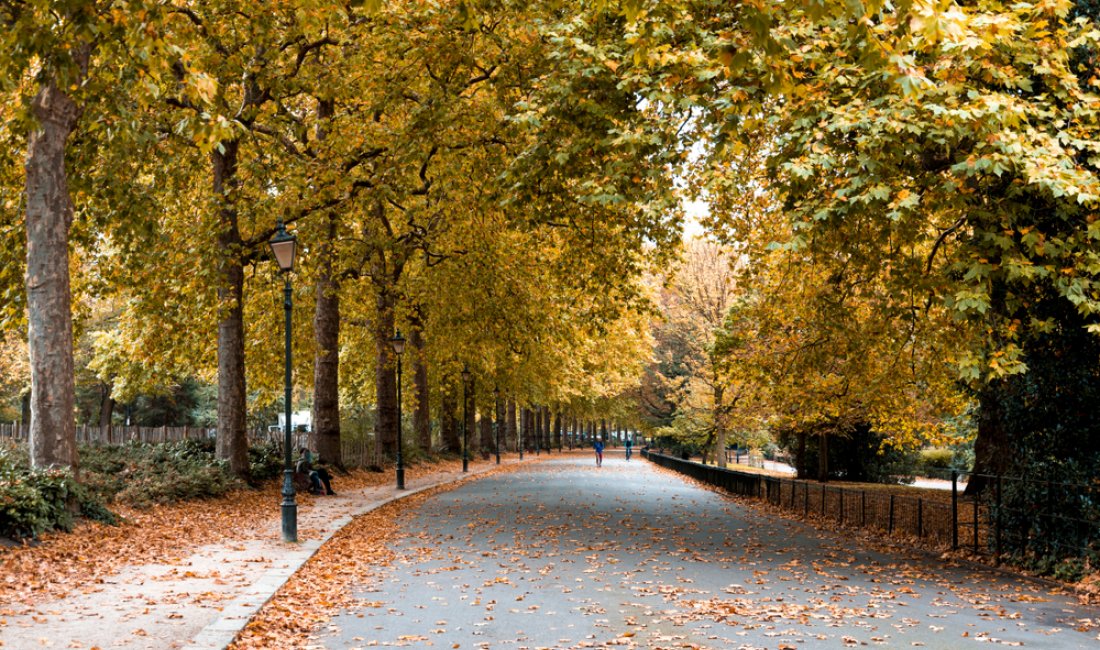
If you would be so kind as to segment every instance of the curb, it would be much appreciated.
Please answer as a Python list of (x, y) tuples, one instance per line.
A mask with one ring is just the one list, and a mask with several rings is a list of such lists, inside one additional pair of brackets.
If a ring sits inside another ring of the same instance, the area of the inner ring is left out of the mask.
[(429, 489), (460, 482), (490, 471), (499, 466), (493, 465), (487, 469), (458, 476), (452, 480), (429, 484), (406, 490), (379, 501), (368, 504), (351, 514), (333, 520), (334, 527), (319, 539), (300, 543), (296, 549), (290, 550), (281, 558), (286, 560), (287, 566), (268, 571), (257, 581), (246, 588), (244, 592), (224, 606), (220, 617), (200, 631), (182, 650), (224, 650), (232, 643), (249, 622), (271, 599), (280, 588), (327, 542), (355, 518), (391, 503)]

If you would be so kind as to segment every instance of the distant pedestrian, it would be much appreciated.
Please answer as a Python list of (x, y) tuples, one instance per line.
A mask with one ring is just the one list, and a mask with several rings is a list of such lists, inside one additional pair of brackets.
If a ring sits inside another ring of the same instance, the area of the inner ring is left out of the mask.
[(629, 461), (631, 457), (632, 453), (632, 444), (633, 446), (632, 439), (628, 436), (625, 440), (625, 456), (627, 461)]
[(594, 448), (596, 456), (596, 463), (597, 467), (602, 467), (602, 463), (604, 446), (602, 439), (597, 438), (594, 443)]

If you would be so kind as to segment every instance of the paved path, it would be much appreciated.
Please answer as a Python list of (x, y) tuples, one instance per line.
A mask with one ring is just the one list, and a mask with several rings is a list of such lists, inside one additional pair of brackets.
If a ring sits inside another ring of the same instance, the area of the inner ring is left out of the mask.
[(328, 648), (358, 648), (377, 645), (444, 648), (573, 648), (611, 645), (656, 648), (839, 648), (847, 646), (962, 648), (988, 643), (1035, 648), (1100, 648), (1100, 609), (1079, 607), (1069, 598), (988, 570), (949, 568), (924, 556), (900, 557), (876, 552), (797, 522), (772, 518), (715, 493), (695, 487), (637, 457), (629, 463), (611, 454), (599, 470), (587, 454), (560, 457), (514, 472), (487, 477), (438, 496), (404, 516), (407, 534), (396, 546), (401, 559), (386, 571), (381, 581), (363, 587), (361, 608), (339, 614), (318, 641)]
[[(453, 482), (465, 476), (460, 471), (427, 470), (424, 476), (410, 471), (405, 492), (397, 492), (392, 485), (344, 491), (337, 482), (339, 496), (313, 499), (309, 505), (299, 504), (299, 545), (282, 544), (277, 504), (273, 501), (269, 513), (257, 513), (258, 522), (240, 522), (247, 533), (219, 544), (193, 549), (160, 563), (131, 566), (117, 574), (87, 584), (67, 597), (38, 604), (23, 614), (0, 617), (0, 649), (17, 648), (125, 648), (129, 650), (219, 650), (225, 647), (282, 585), (328, 539), (354, 517), (390, 501), (438, 485)], [(470, 466), (471, 475), (494, 469), (495, 464), (480, 461)], [(517, 462), (513, 457), (506, 464)]]

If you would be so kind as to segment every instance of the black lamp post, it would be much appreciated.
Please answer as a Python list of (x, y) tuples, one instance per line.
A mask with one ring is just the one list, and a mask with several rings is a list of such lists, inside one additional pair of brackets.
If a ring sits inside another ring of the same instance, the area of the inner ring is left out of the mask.
[(500, 439), (501, 419), (500, 415), (501, 413), (500, 392), (499, 387), (494, 387), (494, 406), (495, 442), (496, 465), (501, 464)]
[(282, 538), (284, 542), (297, 542), (297, 511), (293, 481), (292, 452), (292, 375), (291, 371), (292, 305), (292, 297), (290, 273), (293, 269), (296, 252), (296, 237), (286, 231), (284, 223), (280, 219), (276, 232), (269, 241), (269, 245), (284, 277), (285, 345), (285, 387), (284, 404), (285, 410), (284, 443), (284, 479), (282, 492), (281, 517)]
[(463, 471), (464, 473), (468, 472), (468, 463), (469, 459), (468, 448), (467, 388), (471, 375), (467, 365), (465, 365), (461, 373), (462, 383), (463, 415), (463, 425), (462, 429), (463, 437), (463, 447), (462, 451)]
[(398, 329), (391, 341), (397, 362), (397, 379), (396, 383), (397, 393), (397, 417), (396, 421), (397, 435), (396, 464), (396, 486), (399, 491), (405, 489), (405, 481), (403, 460), (402, 427), (402, 356), (406, 341)]
[(517, 444), (519, 456), (519, 460), (523, 461), (524, 455), (523, 435), (527, 420), (527, 417), (520, 417), (520, 422), (517, 428)]

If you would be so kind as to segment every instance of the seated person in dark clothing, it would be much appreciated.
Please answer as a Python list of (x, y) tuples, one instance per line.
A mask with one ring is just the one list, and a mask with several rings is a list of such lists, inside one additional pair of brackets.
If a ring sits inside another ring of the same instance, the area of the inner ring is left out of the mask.
[(311, 493), (319, 494), (336, 495), (331, 486), (331, 474), (323, 467), (314, 467), (313, 462), (312, 454), (307, 448), (299, 448), (300, 455), (296, 467), (296, 471), (309, 477), (311, 487), (310, 489)]

